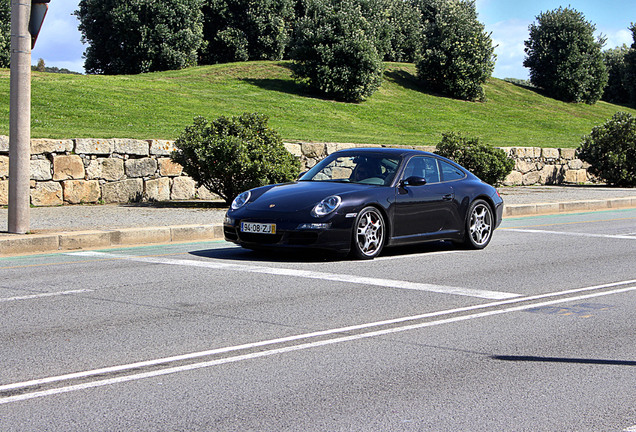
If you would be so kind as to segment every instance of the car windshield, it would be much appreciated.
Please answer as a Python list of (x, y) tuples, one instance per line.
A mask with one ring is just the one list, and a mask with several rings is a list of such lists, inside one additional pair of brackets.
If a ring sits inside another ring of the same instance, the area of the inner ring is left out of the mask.
[(394, 178), (399, 164), (399, 158), (389, 158), (381, 155), (371, 154), (356, 155), (349, 155), (333, 156), (324, 160), (317, 165), (300, 178), (300, 181), (324, 181), (353, 183), (375, 185), (390, 185)]

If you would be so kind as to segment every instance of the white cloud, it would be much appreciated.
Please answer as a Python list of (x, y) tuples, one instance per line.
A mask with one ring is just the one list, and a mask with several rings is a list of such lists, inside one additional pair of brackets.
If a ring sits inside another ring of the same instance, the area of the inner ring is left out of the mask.
[(81, 42), (81, 34), (78, 29), (79, 22), (76, 17), (72, 15), (78, 4), (78, 0), (57, 0), (50, 3), (47, 15), (45, 19), (35, 47), (32, 52), (32, 61), (35, 65), (40, 57), (44, 59), (47, 66), (53, 66), (61, 68), (66, 68), (73, 71), (84, 72), (82, 57), (85, 47)]
[(528, 70), (523, 67), (523, 61), (525, 57), (524, 46), (524, 42), (528, 37), (528, 30), (529, 22), (514, 19), (500, 22), (488, 27), (487, 30), (492, 32), (491, 36), (497, 57), (497, 61), (493, 75), (499, 78), (509, 78), (528, 79)]
[(604, 49), (619, 47), (625, 44), (629, 47), (634, 42), (632, 37), (632, 33), (627, 29), (623, 29), (616, 31), (600, 31), (607, 39)]

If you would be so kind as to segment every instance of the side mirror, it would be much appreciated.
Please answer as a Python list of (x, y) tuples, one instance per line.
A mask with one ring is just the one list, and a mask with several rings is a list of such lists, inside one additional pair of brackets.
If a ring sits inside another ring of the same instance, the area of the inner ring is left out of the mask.
[(404, 187), (409, 186), (421, 186), (426, 184), (427, 182), (425, 178), (416, 176), (411, 176), (404, 180), (402, 180), (400, 184)]

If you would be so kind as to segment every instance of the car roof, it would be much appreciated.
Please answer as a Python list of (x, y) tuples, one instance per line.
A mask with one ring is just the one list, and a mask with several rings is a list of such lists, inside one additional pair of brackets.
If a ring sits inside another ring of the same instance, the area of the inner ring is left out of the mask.
[(432, 153), (419, 150), (402, 148), (373, 147), (368, 148), (355, 148), (340, 150), (332, 154), (378, 154), (395, 156), (416, 155), (433, 155)]

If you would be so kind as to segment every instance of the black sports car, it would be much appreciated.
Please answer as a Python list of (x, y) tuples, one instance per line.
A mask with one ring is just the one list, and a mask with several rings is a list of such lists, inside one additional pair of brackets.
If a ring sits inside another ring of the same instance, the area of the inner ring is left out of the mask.
[(379, 255), (384, 247), (436, 240), (451, 240), (475, 249), (485, 248), (502, 219), (503, 201), (495, 188), (483, 182), (458, 164), (432, 153), (405, 149), (370, 148), (338, 151), (324, 159), (293, 183), (264, 186), (241, 193), (236, 197), (226, 215), (224, 223), (224, 239), (250, 249), (273, 247), (300, 247), (333, 250), (350, 254), (357, 259), (371, 259)]

